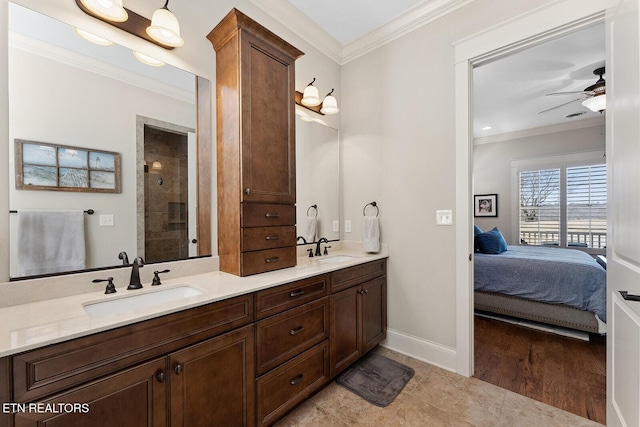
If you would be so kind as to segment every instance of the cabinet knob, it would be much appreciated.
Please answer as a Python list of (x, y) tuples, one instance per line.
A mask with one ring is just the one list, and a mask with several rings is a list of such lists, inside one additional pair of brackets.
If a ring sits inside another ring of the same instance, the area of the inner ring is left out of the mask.
[(246, 188), (245, 191), (246, 194), (249, 195), (250, 195), (251, 191), (250, 188)]
[(295, 385), (299, 383), (303, 380), (304, 376), (305, 375), (301, 374), (296, 377), (290, 380), (290, 384), (293, 385)]
[(183, 370), (183, 366), (181, 364), (177, 364), (174, 368), (174, 372), (178, 375), (180, 375), (181, 374)]
[(156, 377), (158, 382), (163, 383), (165, 381), (166, 377), (165, 373), (161, 371), (162, 372), (157, 373), (157, 375)]

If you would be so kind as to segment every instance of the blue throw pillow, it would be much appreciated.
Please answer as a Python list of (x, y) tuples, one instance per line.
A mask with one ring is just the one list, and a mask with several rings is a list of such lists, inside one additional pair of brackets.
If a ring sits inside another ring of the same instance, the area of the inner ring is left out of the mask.
[(507, 245), (505, 240), (503, 236), (497, 227), (494, 227), (492, 230), (478, 234), (476, 238), (480, 251), (481, 252), (487, 254), (499, 254), (507, 250)]
[(483, 232), (478, 226), (474, 224), (474, 236), (476, 236), (481, 233)]
[(480, 252), (480, 250), (477, 239), (478, 234), (480, 234), (483, 232), (478, 226), (474, 224), (474, 252)]

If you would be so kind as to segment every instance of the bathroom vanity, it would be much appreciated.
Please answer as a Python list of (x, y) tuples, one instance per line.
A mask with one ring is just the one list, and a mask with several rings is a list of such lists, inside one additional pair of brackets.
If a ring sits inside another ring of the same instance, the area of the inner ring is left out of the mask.
[[(322, 387), (336, 375), (383, 340), (386, 333), (386, 254), (363, 256), (356, 257), (335, 255), (305, 263), (296, 267), (244, 278), (216, 272), (169, 280), (155, 290), (146, 285), (142, 291), (150, 293), (187, 285), (202, 292), (179, 301), (148, 308), (92, 317), (86, 311), (87, 299), (96, 298), (96, 293), (60, 298), (60, 305), (78, 301), (79, 306), (61, 310), (55, 309), (56, 300), (43, 301), (53, 312), (68, 313), (49, 323), (51, 329), (57, 324), (59, 335), (50, 340), (51, 331), (38, 325), (5, 333), (18, 337), (29, 337), (21, 346), (31, 349), (22, 352), (19, 344), (1, 349), (2, 385), (0, 396), (4, 402), (45, 404), (45, 408), (59, 408), (61, 412), (24, 410), (0, 419), (14, 426), (98, 426), (102, 425), (135, 426), (234, 426), (271, 425)], [(65, 325), (88, 324), (84, 332), (74, 331), (72, 340), (64, 337)], [(123, 291), (99, 299), (127, 297), (138, 291)], [(38, 341), (37, 333), (43, 334), (41, 348), (31, 343)], [(36, 308), (25, 303), (23, 313)], [(69, 412), (74, 404), (89, 404)]]

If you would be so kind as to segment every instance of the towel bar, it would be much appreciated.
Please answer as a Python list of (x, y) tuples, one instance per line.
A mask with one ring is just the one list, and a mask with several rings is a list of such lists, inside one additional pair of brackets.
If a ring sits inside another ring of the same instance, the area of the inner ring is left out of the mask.
[[(83, 212), (89, 215), (92, 215), (96, 212), (92, 209), (88, 209)], [(18, 211), (16, 210), (10, 210), (9, 213), (18, 213)]]

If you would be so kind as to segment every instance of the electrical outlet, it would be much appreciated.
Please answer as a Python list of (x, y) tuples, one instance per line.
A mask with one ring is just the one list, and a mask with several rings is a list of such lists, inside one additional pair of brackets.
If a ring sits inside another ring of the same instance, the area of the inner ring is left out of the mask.
[(333, 228), (332, 226), (333, 232), (339, 232), (339, 220), (333, 220)]
[(352, 225), (351, 220), (345, 220), (345, 224), (344, 229), (345, 233), (349, 233), (352, 232)]
[(101, 214), (99, 217), (99, 225), (102, 226), (114, 226), (114, 215), (112, 214)]
[(436, 225), (453, 225), (453, 221), (452, 210), (437, 210), (436, 213)]

